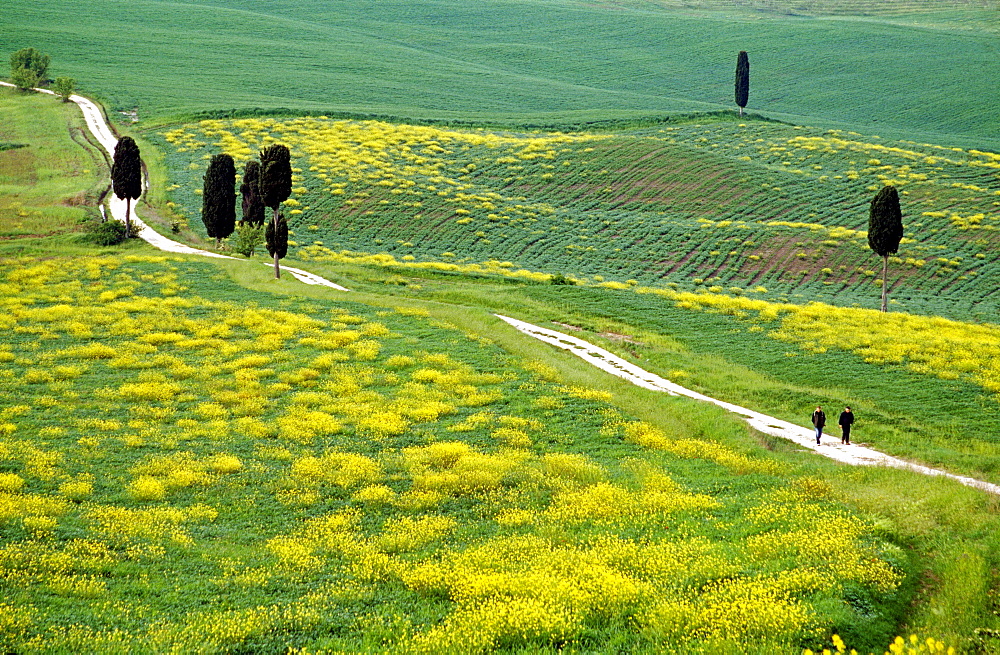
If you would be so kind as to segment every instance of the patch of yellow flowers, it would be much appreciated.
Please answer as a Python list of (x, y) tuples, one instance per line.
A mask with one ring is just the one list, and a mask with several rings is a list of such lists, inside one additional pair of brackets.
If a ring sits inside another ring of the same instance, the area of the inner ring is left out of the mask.
[[(779, 467), (705, 439), (680, 439), (606, 409), (592, 419), (601, 437), (633, 444), (637, 458), (609, 466), (583, 453), (550, 451), (541, 446), (555, 429), (543, 420), (500, 408), (506, 374), (478, 371), (452, 354), (410, 348), (405, 354), (383, 354), (400, 339), (385, 323), (342, 309), (317, 308), (311, 315), (161, 292), (179, 288), (178, 259), (81, 258), (64, 261), (26, 260), (0, 274), (18, 293), (0, 297), (6, 329), (18, 337), (0, 363), (0, 385), (22, 398), (0, 412), (0, 522), (25, 536), (0, 544), (0, 576), (15, 592), (34, 589), (119, 610), (109, 595), (125, 562), (153, 578), (190, 553), (216, 573), (210, 580), (223, 594), (309, 583), (309, 592), (287, 602), (143, 618), (140, 628), (115, 630), (83, 625), (44, 629), (40, 606), (0, 607), (0, 628), (31, 633), (31, 649), (73, 651), (238, 649), (264, 634), (312, 630), (346, 598), (364, 598), (384, 584), (440, 609), (440, 622), (398, 625), (390, 648), (399, 652), (479, 652), (571, 640), (610, 620), (677, 651), (694, 640), (703, 648), (729, 648), (750, 640), (786, 646), (805, 636), (820, 636), (827, 625), (809, 598), (847, 581), (885, 592), (901, 582), (862, 521), (810, 499), (821, 486), (812, 481), (737, 508), (712, 495), (687, 489), (644, 455), (710, 460), (726, 473), (774, 475)], [(201, 535), (226, 528), (228, 507), (214, 506), (212, 492), (242, 485), (265, 470), (269, 477), (255, 497), (298, 517), (289, 529), (261, 534), (262, 551), (250, 562), (215, 553)], [(607, 392), (556, 384), (553, 372), (535, 364), (531, 378), (545, 409), (608, 400)], [(719, 527), (719, 512), (738, 515), (753, 533), (739, 543), (692, 534), (691, 525)], [(27, 431), (22, 421), (47, 406), (62, 408), (58, 425)], [(79, 374), (21, 380), (15, 371), (52, 372), (57, 366), (77, 366)], [(131, 458), (127, 467), (104, 465), (124, 452)], [(106, 375), (91, 395), (83, 385), (97, 374)], [(70, 540), (58, 535), (66, 528), (80, 533)]]
[[(955, 655), (956, 649), (932, 637), (928, 637), (921, 640), (916, 634), (911, 634), (908, 640), (901, 636), (897, 636), (884, 655), (929, 655), (938, 654)], [(852, 655), (857, 655), (857, 651), (853, 649), (847, 652), (847, 646), (839, 635), (833, 634), (832, 639), (834, 649), (825, 649), (815, 652), (810, 649), (805, 649), (802, 655), (841, 655), (848, 652)]]

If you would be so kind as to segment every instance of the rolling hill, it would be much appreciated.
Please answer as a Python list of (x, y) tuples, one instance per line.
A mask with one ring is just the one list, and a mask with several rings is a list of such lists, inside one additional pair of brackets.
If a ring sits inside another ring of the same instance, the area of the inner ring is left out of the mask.
[(964, 2), (944, 12), (929, 2), (862, 3), (857, 9), (873, 15), (828, 15), (839, 3), (820, 2), (694, 3), (617, 2), (587, 3), (564, 0), (494, 0), (474, 4), (444, 0), (432, 2), (327, 3), (317, 0), (164, 2), (155, 0), (130, 1), (127, 12), (111, 1), (60, 0), (44, 4), (10, 0), (0, 21), (0, 49), (5, 51), (31, 44), (54, 56), (53, 72), (77, 77), (84, 89), (117, 110), (137, 108), (141, 119), (211, 110), (288, 107), (295, 110), (338, 111), (416, 119), (454, 119), (558, 124), (664, 115), (669, 112), (731, 108), (736, 51), (747, 50), (751, 58), (750, 108), (799, 122), (982, 148), (996, 147), (995, 120), (997, 102), (990, 80), (997, 78), (997, 18), (994, 6)]

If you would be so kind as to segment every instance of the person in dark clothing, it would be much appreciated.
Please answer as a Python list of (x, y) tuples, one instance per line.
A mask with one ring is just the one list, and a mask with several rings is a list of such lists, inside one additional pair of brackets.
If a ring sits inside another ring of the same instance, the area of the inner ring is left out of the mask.
[(850, 445), (850, 437), (851, 427), (854, 421), (854, 416), (850, 407), (848, 405), (840, 415), (838, 422), (842, 431), (842, 443), (845, 444)]
[(812, 415), (812, 422), (815, 428), (816, 443), (820, 446), (820, 440), (826, 419), (825, 414), (820, 406), (817, 406)]

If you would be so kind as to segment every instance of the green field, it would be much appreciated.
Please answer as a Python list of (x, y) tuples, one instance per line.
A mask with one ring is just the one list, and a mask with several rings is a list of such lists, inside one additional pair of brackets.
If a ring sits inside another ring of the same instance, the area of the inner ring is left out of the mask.
[(0, 125), (0, 238), (42, 236), (76, 230), (80, 222), (94, 213), (97, 199), (106, 186), (107, 168), (104, 159), (97, 150), (81, 148), (91, 137), (75, 104), (63, 105), (55, 98), (45, 95), (26, 97), (9, 88), (0, 88), (0, 112), (4, 117)]
[[(843, 466), (753, 430), (716, 407), (640, 389), (506, 327), (494, 311), (581, 336), (691, 389), (804, 425), (813, 406), (856, 408), (855, 441), (912, 461), (1000, 483), (1000, 295), (996, 292), (1000, 173), (992, 77), (1000, 24), (995, 3), (918, 0), (641, 0), (465, 3), (171, 2), (11, 2), (0, 18), (3, 49), (33, 45), (53, 56), (52, 76), (68, 74), (112, 111), (138, 108), (138, 125), (118, 125), (139, 139), (152, 185), (137, 211), (159, 231), (210, 248), (199, 217), (205, 162), (223, 150), (242, 163), (271, 141), (291, 146), (294, 166), (289, 263), (352, 288), (349, 294), (273, 278), (263, 259), (226, 261), (164, 255), (137, 241), (99, 249), (87, 237), (107, 173), (75, 110), (51, 97), (0, 90), (0, 562), (0, 651), (9, 652), (782, 653), (837, 647), (881, 654), (897, 635), (920, 635), (913, 652), (1000, 653), (1000, 501), (952, 481), (895, 470)], [(882, 264), (866, 246), (868, 201), (884, 183), (900, 188), (907, 237), (890, 266), (891, 314), (876, 314)], [(751, 116), (732, 113), (732, 67), (739, 49), (751, 51)]]
[(196, 231), (204, 231), (198, 216), (204, 160), (222, 149), (244, 162), (269, 138), (290, 144), (299, 171), (288, 208), (293, 239), (303, 259), (321, 260), (342, 251), (391, 254), (395, 259), (458, 264), (498, 260), (510, 266), (593, 281), (616, 281), (751, 294), (766, 300), (801, 303), (814, 300), (845, 306), (877, 307), (882, 263), (867, 247), (868, 202), (882, 184), (892, 182), (901, 189), (906, 238), (889, 270), (894, 309), (966, 320), (993, 320), (998, 309), (996, 244), (1000, 217), (997, 177), (1000, 161), (993, 153), (746, 119), (706, 116), (636, 129), (561, 135), (444, 129), (317, 119), (240, 119), (149, 130), (143, 134), (166, 151), (172, 186), (167, 195)]
[[(813, 403), (804, 360), (765, 381), (741, 364), (741, 348), (719, 351), (719, 338), (733, 333), (731, 321), (658, 303), (628, 311), (605, 290), (497, 283), (488, 279), (401, 278), (376, 267), (336, 267), (357, 289), (349, 294), (272, 279), (264, 266), (163, 256), (140, 244), (102, 251), (51, 239), (45, 257), (21, 258), (16, 240), (2, 245), (5, 341), (0, 351), (0, 520), (3, 648), (31, 652), (270, 651), (335, 652), (619, 652), (789, 652), (822, 646), (836, 633), (863, 652), (880, 651), (896, 632), (915, 632), (971, 648), (997, 645), (973, 629), (992, 627), (997, 502), (974, 490), (905, 472), (843, 467), (752, 432), (716, 408), (638, 389), (499, 325), (481, 306), (587, 323), (589, 330), (631, 335), (648, 367), (691, 369), (692, 382), (714, 389), (748, 387)], [(920, 408), (917, 385), (930, 396), (945, 389), (932, 380), (862, 370), (848, 357), (838, 393), (871, 399), (859, 405), (866, 437), (879, 427), (877, 404), (895, 384), (911, 384), (910, 425), (924, 436), (934, 429), (933, 408)], [(748, 334), (742, 351), (767, 347), (765, 337)], [(673, 339), (651, 320), (654, 307), (672, 327)]]
[(856, 8), (874, 13), (864, 17), (822, 14), (841, 3), (686, 3), (624, 2), (592, 4), (563, 0), (394, 2), (367, 4), (288, 0), (267, 3), (223, 1), (174, 3), (145, 0), (129, 3), (127, 13), (116, 2), (79, 0), (38, 3), (10, 0), (0, 21), (0, 51), (32, 45), (53, 56), (53, 74), (67, 74), (114, 110), (138, 109), (140, 120), (201, 111), (285, 107), (295, 110), (334, 111), (413, 118), (556, 124), (662, 116), (671, 112), (733, 107), (733, 71), (738, 50), (751, 53), (750, 109), (796, 121), (965, 146), (996, 147), (995, 132), (998, 20), (994, 3), (961, 3), (941, 12), (939, 3), (863, 3)]

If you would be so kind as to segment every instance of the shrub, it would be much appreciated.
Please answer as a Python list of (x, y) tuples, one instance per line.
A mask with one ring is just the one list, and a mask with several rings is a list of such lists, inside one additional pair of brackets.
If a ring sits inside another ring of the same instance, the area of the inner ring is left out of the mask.
[(116, 220), (109, 220), (97, 224), (90, 230), (89, 235), (90, 240), (97, 245), (102, 246), (111, 246), (121, 244), (127, 237), (126, 225)]
[(25, 68), (20, 68), (11, 72), (11, 80), (20, 91), (30, 91), (40, 83), (39, 77), (32, 70)]
[(561, 273), (556, 273), (549, 278), (549, 283), (553, 285), (574, 285), (575, 283), (572, 279), (568, 278)]
[(263, 242), (263, 235), (264, 229), (263, 225), (255, 225), (248, 223), (244, 223), (236, 227), (236, 239), (233, 248), (234, 251), (248, 258), (252, 257)]
[(55, 79), (54, 91), (63, 99), (63, 102), (68, 102), (71, 95), (73, 95), (75, 88), (75, 81), (73, 78), (61, 76)]

